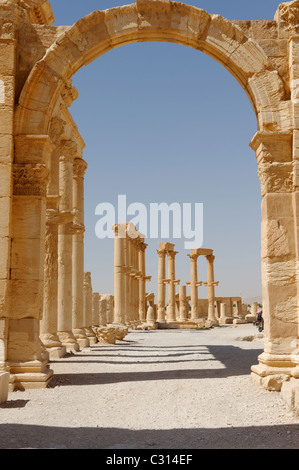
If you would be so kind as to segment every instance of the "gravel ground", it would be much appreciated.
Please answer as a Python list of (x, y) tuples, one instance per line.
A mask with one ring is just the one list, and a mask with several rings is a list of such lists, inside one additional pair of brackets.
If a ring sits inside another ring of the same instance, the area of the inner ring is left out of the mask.
[(288, 408), (278, 392), (267, 392), (251, 379), (250, 366), (257, 363), (257, 356), (263, 351), (263, 339), (252, 324), (224, 326), (207, 330), (182, 330), (130, 331), (126, 338), (115, 345), (96, 345), (73, 355), (50, 362), (55, 375), (49, 388), (10, 393), (7, 402), (0, 406), (0, 449), (254, 449), (299, 449), (299, 419)]

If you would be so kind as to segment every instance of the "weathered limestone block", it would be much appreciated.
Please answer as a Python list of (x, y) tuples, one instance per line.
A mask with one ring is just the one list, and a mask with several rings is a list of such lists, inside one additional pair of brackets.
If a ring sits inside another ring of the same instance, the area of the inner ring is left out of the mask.
[(124, 338), (128, 333), (128, 329), (126, 326), (122, 325), (118, 325), (114, 324), (114, 325), (110, 327), (113, 328), (115, 332), (116, 338), (118, 340), (123, 340)]
[(146, 322), (143, 322), (137, 326), (136, 330), (153, 330), (158, 329), (158, 324), (156, 320), (155, 310), (153, 306), (151, 305), (150, 304), (147, 310)]
[(10, 374), (7, 372), (1, 372), (0, 370), (0, 404), (6, 401), (7, 401), (9, 389), (9, 384)]
[(108, 326), (105, 327), (103, 326), (96, 328), (96, 331), (97, 337), (100, 343), (111, 344), (115, 344), (117, 338), (116, 337), (116, 331), (112, 328)]
[(233, 323), (233, 317), (229, 316), (227, 313), (227, 304), (224, 302), (223, 301), (220, 305), (220, 311), (219, 324), (229, 324)]
[(121, 341), (128, 333), (128, 329), (122, 325), (106, 325), (108, 326), (103, 326), (95, 328), (95, 329), (99, 342), (111, 344), (115, 344), (116, 340), (117, 340)]

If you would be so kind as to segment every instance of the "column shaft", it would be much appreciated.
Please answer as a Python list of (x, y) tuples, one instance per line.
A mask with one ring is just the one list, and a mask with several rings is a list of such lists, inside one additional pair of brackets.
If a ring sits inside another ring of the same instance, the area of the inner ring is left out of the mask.
[(157, 249), (158, 257), (158, 304), (157, 321), (160, 322), (165, 322), (165, 286), (164, 279), (165, 281), (166, 272), (165, 263), (166, 251), (162, 249), (158, 250)]

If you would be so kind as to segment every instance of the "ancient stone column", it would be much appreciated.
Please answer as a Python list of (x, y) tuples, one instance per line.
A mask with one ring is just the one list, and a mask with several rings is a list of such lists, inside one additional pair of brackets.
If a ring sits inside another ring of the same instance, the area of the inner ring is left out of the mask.
[(207, 281), (209, 281), (205, 284), (208, 286), (208, 321), (212, 323), (217, 324), (217, 320), (215, 314), (215, 285), (217, 285), (217, 283), (215, 283), (214, 276), (214, 262), (215, 256), (213, 255), (208, 255), (206, 256), (207, 262)]
[(166, 271), (165, 264), (166, 250), (164, 249), (159, 249), (158, 251), (157, 249), (158, 257), (158, 302), (157, 321), (160, 322), (165, 322), (165, 277)]
[[(72, 331), (72, 256), (73, 254), (72, 249), (73, 235), (71, 231), (72, 223), (59, 226), (58, 235), (58, 335), (61, 342), (66, 347), (67, 351), (79, 351), (79, 346)], [(59, 196), (60, 194), (59, 208), (61, 212), (72, 213), (73, 207), (73, 164), (76, 147), (72, 141), (63, 141), (61, 147), (61, 153), (59, 161)]]
[(58, 326), (57, 310), (58, 302), (58, 228), (60, 224), (72, 221), (72, 215), (66, 221), (63, 213), (59, 212), (59, 164), (61, 135), (63, 131), (65, 123), (62, 119), (53, 118), (51, 122), (50, 134), (54, 147), (49, 160), (49, 178), (47, 187), (46, 212), (45, 256), (44, 269), (44, 286), (43, 315), (40, 324), (40, 337), (49, 354), (50, 359), (64, 356), (66, 352), (66, 348), (62, 344), (57, 334)]
[(131, 267), (130, 263), (131, 257), (130, 253), (131, 251), (131, 246), (130, 241), (128, 238), (127, 233), (124, 239), (124, 269), (123, 267), (124, 274), (125, 296), (124, 300), (125, 304), (124, 310), (125, 320), (125, 325), (129, 325), (130, 319), (130, 281)]
[(58, 297), (58, 225), (55, 221), (54, 213), (53, 215), (48, 215), (47, 220), (45, 242), (44, 282), (44, 291), (43, 314), (40, 324), (40, 337), (49, 354), (50, 359), (63, 357), (66, 353), (66, 347), (62, 345), (61, 341), (57, 333), (58, 327), (57, 307)]
[(197, 260), (199, 255), (194, 253), (188, 255), (189, 259), (190, 257), (191, 265), (191, 281), (189, 285), (190, 285), (191, 295), (191, 321), (197, 321), (199, 318), (198, 297), (198, 280), (197, 275), (198, 277)]
[(105, 326), (107, 323), (107, 310), (106, 299), (104, 295), (100, 295), (99, 298), (99, 325), (101, 326)]
[(131, 291), (132, 298), (131, 303), (132, 301), (132, 320), (133, 326), (136, 326), (136, 322), (138, 322), (138, 281), (139, 277), (138, 266), (138, 255), (137, 250), (138, 242), (139, 244), (138, 238), (133, 238), (132, 241), (132, 263), (133, 267), (132, 274), (132, 293)]
[(100, 312), (99, 307), (99, 293), (95, 292), (93, 292), (92, 297), (92, 325), (97, 327), (98, 326), (100, 325), (100, 321), (99, 316)]
[(126, 231), (125, 224), (118, 224), (113, 227), (115, 232), (114, 245), (114, 322), (116, 323), (125, 324), (126, 293), (125, 292), (125, 272), (126, 274), (125, 265), (125, 243)]
[(176, 283), (175, 276), (175, 257), (178, 252), (176, 252), (172, 250), (168, 250), (167, 252), (168, 264), (168, 277), (169, 281), (168, 286), (168, 298), (167, 317), (167, 321), (169, 322), (176, 321), (175, 310), (175, 287)]
[(141, 239), (141, 241), (138, 247), (139, 248), (138, 253), (138, 263), (139, 267), (138, 268), (140, 273), (139, 282), (139, 321), (141, 322), (145, 322), (146, 320), (146, 279), (145, 256), (145, 252), (146, 248), (149, 245), (145, 244)]
[(188, 321), (188, 306), (186, 292), (186, 287), (185, 285), (181, 285), (180, 287), (179, 285), (179, 320), (184, 322), (187, 321)]
[(83, 282), (84, 302), (83, 300), (84, 322), (84, 328), (89, 341), (90, 345), (95, 344), (97, 340), (96, 336), (92, 329), (93, 318), (92, 317), (92, 289), (91, 272), (84, 272)]
[(83, 312), (84, 298), (83, 286), (84, 282), (84, 233), (85, 229), (84, 224), (84, 175), (87, 168), (87, 163), (81, 158), (74, 158), (73, 175), (73, 204), (74, 216), (72, 246), (73, 259), (72, 266), (72, 323), (73, 333), (77, 341), (81, 348), (88, 347), (90, 344), (84, 328), (84, 316)]
[(114, 296), (110, 295), (111, 294), (107, 294), (103, 296), (105, 298), (106, 302), (106, 310), (107, 320), (107, 324), (111, 324), (114, 323)]

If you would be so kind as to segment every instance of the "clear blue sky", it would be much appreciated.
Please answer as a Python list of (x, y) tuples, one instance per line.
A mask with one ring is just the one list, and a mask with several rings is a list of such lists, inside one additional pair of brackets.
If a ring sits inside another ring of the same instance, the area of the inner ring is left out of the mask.
[[(261, 197), (255, 155), (248, 145), (257, 129), (256, 118), (245, 92), (234, 78), (217, 62), (200, 52), (181, 45), (154, 42), (132, 44), (115, 49), (82, 69), (72, 79), (79, 92), (79, 98), (69, 109), (86, 144), (84, 157), (88, 164), (85, 187), (85, 270), (92, 272), (93, 289), (102, 293), (113, 293), (113, 240), (99, 240), (95, 234), (95, 226), (99, 217), (95, 215), (95, 207), (102, 202), (116, 204), (118, 194), (126, 194), (128, 203), (141, 202), (148, 207), (151, 202), (204, 203), (204, 248), (213, 248), (215, 255), (215, 279), (220, 282), (215, 295), (230, 296), (241, 295), (245, 298), (261, 295), (260, 252), (260, 211)], [(237, 0), (193, 0), (188, 3), (212, 13), (217, 13), (229, 19), (272, 19), (280, 2), (273, 0), (252, 0), (248, 2)], [(119, 0), (50, 0), (56, 21), (54, 25), (70, 25), (91, 12), (130, 3)], [(146, 254), (147, 274), (153, 277), (147, 288), (148, 292), (157, 292), (157, 254), (158, 242), (167, 240), (150, 239)], [(184, 240), (170, 240), (177, 245), (176, 276), (183, 284), (190, 280), (190, 261), (184, 248)], [(199, 263), (199, 280), (206, 280), (206, 262), (202, 259)], [(199, 288), (199, 297), (206, 297), (206, 287)]]

